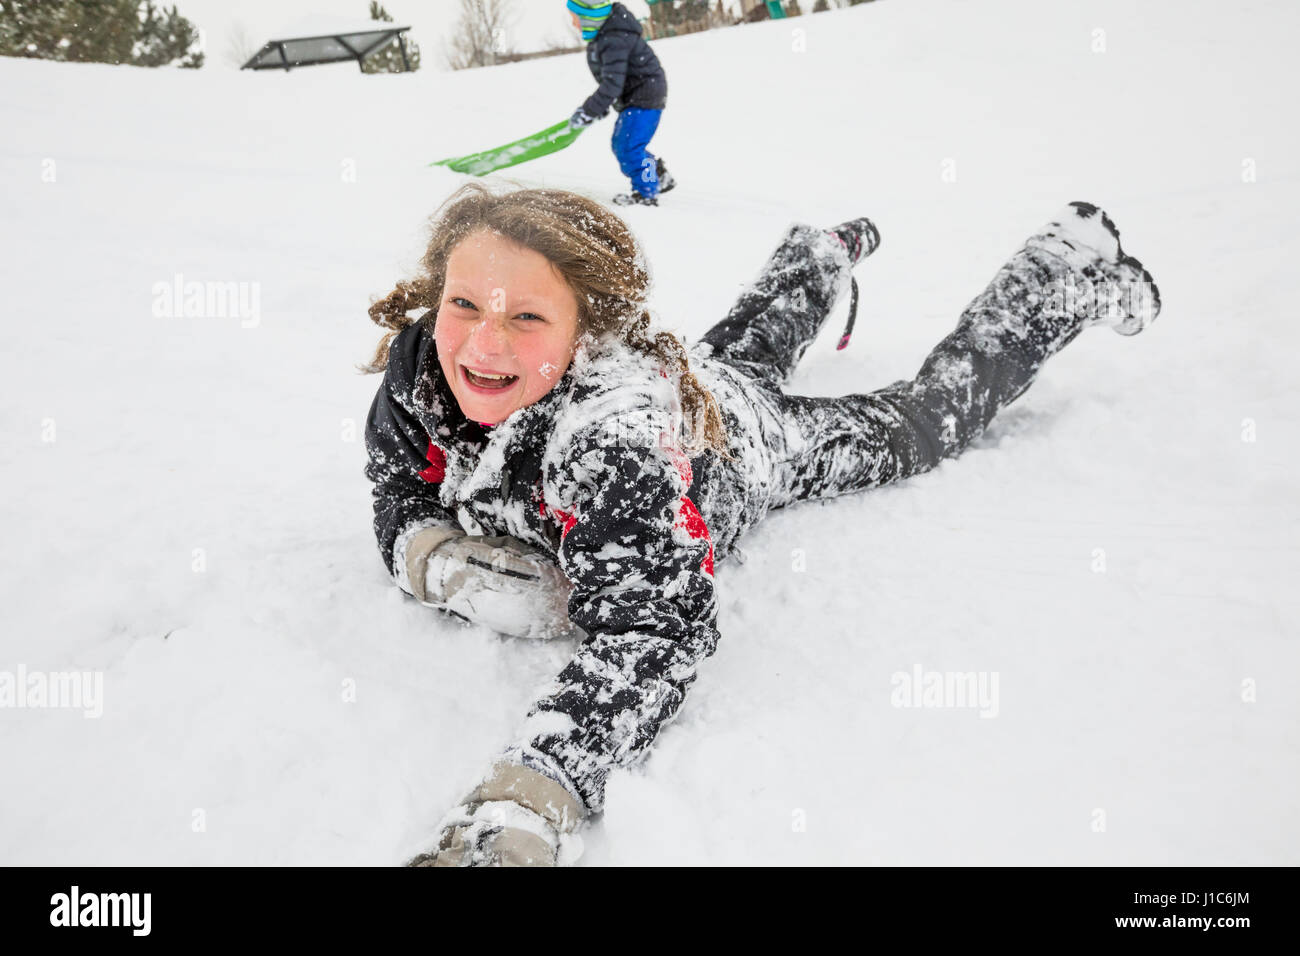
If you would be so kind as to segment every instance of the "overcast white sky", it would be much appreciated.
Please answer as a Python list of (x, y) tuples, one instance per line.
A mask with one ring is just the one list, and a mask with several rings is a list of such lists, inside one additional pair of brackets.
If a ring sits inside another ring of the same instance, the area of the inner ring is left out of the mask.
[[(245, 29), (255, 51), (272, 33), (289, 24), (309, 16), (318, 15), (367, 19), (370, 0), (169, 0), (204, 32), (208, 67), (234, 67), (227, 60), (232, 31), (239, 25)], [(396, 21), (412, 26), (411, 35), (431, 58), (426, 65), (444, 69), (441, 55), (442, 39), (457, 19), (461, 0), (380, 0)], [(507, 41), (517, 50), (541, 49), (551, 40), (577, 39), (570, 26), (564, 0), (514, 0), (514, 24)], [(621, 0), (638, 17), (648, 16), (648, 6), (641, 0)]]

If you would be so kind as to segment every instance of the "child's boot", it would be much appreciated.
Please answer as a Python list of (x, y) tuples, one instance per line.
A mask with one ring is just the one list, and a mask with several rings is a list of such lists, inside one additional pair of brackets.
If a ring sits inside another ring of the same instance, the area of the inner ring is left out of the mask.
[(676, 185), (674, 177), (667, 169), (662, 158), (656, 157), (656, 172), (659, 184), (659, 194), (668, 192)]
[(1109, 216), (1095, 204), (1074, 201), (1068, 205), (1038, 234), (1027, 241), (1026, 246), (1054, 254), (1075, 268), (1070, 277), (1074, 284), (1057, 291), (1063, 307), (1083, 318), (1083, 326), (1106, 325), (1123, 335), (1137, 334), (1155, 319), (1161, 307), (1158, 289), (1151, 275), (1138, 260), (1122, 251), (1119, 231)]
[(612, 197), (615, 204), (624, 206), (633, 205), (658, 206), (658, 202), (657, 197), (650, 197), (635, 191), (629, 193), (621, 194)]

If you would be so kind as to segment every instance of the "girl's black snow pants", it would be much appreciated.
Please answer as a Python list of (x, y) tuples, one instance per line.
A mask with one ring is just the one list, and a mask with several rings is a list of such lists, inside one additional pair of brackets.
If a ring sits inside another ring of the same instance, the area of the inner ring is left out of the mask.
[(1014, 255), (964, 311), (955, 329), (930, 352), (915, 377), (871, 392), (834, 397), (787, 395), (781, 390), (847, 285), (851, 267), (846, 253), (835, 235), (806, 225), (792, 226), (758, 277), (742, 294), (727, 316), (702, 337), (708, 358), (725, 363), (755, 384), (747, 390), (758, 419), (771, 475), (766, 504), (770, 507), (879, 486), (925, 471), (960, 452), (989, 425), (997, 412), (1028, 389), (1045, 360), (1071, 341), (1084, 326), (1081, 316), (1059, 307), (1060, 293), (1080, 267), (1030, 244)]

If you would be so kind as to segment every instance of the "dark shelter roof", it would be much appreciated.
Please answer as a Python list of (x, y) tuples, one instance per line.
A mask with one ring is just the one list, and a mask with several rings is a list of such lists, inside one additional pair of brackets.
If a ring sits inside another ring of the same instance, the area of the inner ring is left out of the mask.
[(264, 44), (260, 50), (243, 65), (243, 69), (280, 69), (353, 60), (360, 66), (364, 59), (396, 40), (401, 50), (404, 64), (407, 58), (403, 35), (410, 27), (382, 21), (332, 21), (326, 18), (317, 18), (284, 31)]

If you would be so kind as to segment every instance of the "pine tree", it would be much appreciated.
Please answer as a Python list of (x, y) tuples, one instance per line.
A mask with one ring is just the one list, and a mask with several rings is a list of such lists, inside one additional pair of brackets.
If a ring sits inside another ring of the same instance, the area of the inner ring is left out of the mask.
[(149, 66), (174, 64), (194, 68), (203, 64), (203, 53), (196, 49), (199, 34), (190, 21), (179, 15), (175, 7), (160, 12), (150, 0), (0, 0), (0, 55), (26, 57), (75, 62), (95, 62)]
[(144, 66), (160, 66), (179, 61), (177, 65), (187, 68), (196, 68), (203, 66), (204, 52), (195, 49), (199, 39), (198, 32), (191, 22), (179, 15), (176, 6), (159, 11), (151, 0), (147, 0), (142, 12), (140, 32), (135, 49), (134, 64)]
[[(362, 71), (366, 73), (393, 73), (406, 71), (406, 67), (403, 63), (401, 50), (396, 40), (379, 51), (367, 57), (362, 64)], [(420, 68), (420, 53), (419, 46), (408, 38), (404, 39), (409, 69), (413, 71)], [(370, 19), (377, 21), (394, 22), (394, 19), (377, 0), (370, 0)]]
[(0, 0), (0, 54), (62, 61), (122, 63), (130, 61), (138, 27), (135, 0)]

